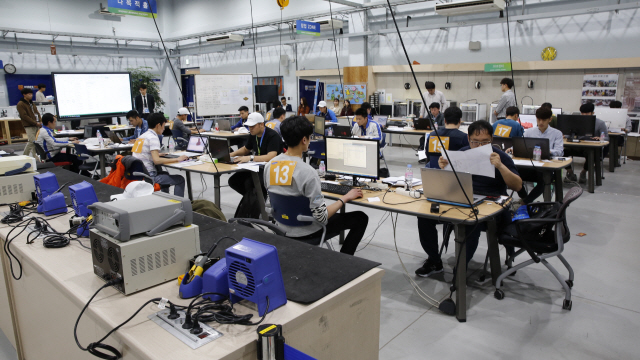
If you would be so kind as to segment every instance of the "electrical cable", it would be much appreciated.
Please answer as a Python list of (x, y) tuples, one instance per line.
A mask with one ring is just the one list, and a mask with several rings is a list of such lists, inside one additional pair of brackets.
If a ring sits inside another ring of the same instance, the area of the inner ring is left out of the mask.
[(509, 13), (510, 0), (505, 6), (506, 22), (508, 35), (509, 57), (510, 57), (511, 77), (512, 81), (514, 82), (513, 89), (514, 95), (514, 99), (516, 102), (516, 108), (517, 106), (517, 99), (515, 83), (513, 66), (512, 55), (512, 51), (510, 37)]
[(356, 250), (356, 252), (358, 252), (364, 250), (371, 242), (372, 241), (381, 225), (386, 222), (387, 219), (391, 216), (392, 212), (389, 211), (384, 213), (379, 221), (377, 226), (372, 233), (368, 234), (370, 235), (363, 238), (363, 240), (365, 240), (369, 237), (369, 241), (361, 248)]
[(334, 26), (333, 23), (332, 2), (333, 1), (329, 0), (330, 18), (330, 20), (332, 31), (334, 47), (334, 51), (335, 53), (338, 72), (341, 89), (342, 95), (342, 100), (346, 99), (344, 86), (343, 83), (341, 71), (340, 69), (338, 53), (337, 48), (337, 43)]
[(256, 73), (256, 82), (259, 77), (258, 73), (257, 60), (256, 49), (256, 45), (257, 29), (255, 29), (254, 24), (254, 23), (252, 1), (253, 0), (249, 0), (250, 4), (251, 29), (253, 44), (254, 61)]

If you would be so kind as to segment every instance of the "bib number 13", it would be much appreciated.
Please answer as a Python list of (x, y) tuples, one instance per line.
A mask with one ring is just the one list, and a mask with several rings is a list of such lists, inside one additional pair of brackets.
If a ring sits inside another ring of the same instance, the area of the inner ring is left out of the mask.
[(271, 162), (270, 171), (270, 185), (281, 185), (290, 186), (292, 181), (292, 177), (297, 163), (293, 161), (275, 161)]

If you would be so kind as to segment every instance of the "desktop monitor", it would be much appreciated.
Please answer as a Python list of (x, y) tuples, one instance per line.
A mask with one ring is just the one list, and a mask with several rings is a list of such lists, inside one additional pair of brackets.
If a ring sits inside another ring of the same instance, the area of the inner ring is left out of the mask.
[(189, 138), (189, 142), (186, 151), (190, 152), (199, 153), (203, 153), (205, 150), (205, 146), (207, 146), (208, 141), (208, 137), (202, 137), (195, 135), (194, 135)]
[(213, 125), (213, 119), (208, 119), (204, 121), (202, 128), (203, 131), (208, 132), (210, 131)]
[(581, 137), (586, 136), (595, 136), (596, 116), (586, 115), (559, 115), (557, 118), (557, 123), (558, 129), (565, 135), (572, 137), (577, 136)]
[[(326, 170), (331, 173), (354, 176), (354, 180), (358, 177), (362, 177), (374, 179), (379, 179), (379, 140), (350, 138), (326, 137), (325, 139), (327, 152), (326, 155)], [(355, 186), (356, 181), (352, 182)]]
[(389, 105), (391, 104), (386, 105), (382, 104), (381, 106), (380, 104), (380, 115), (385, 115), (389, 117), (393, 116), (393, 105)]
[(554, 115), (557, 117), (557, 116), (562, 114), (562, 108), (553, 108), (551, 109), (553, 114)]
[(379, 124), (380, 126), (384, 128), (386, 126), (388, 118), (388, 116), (384, 115), (375, 115), (377, 116), (373, 116), (373, 120)]
[(325, 121), (324, 117), (317, 116), (315, 117), (314, 126), (314, 130), (315, 134), (324, 136), (325, 132)]
[(535, 115), (525, 115), (521, 114), (519, 117), (521, 125), (522, 125), (525, 130), (531, 128), (537, 128), (537, 119)]
[(87, 124), (84, 128), (84, 137), (85, 139), (98, 136), (97, 135), (97, 131), (100, 131), (103, 138), (106, 138), (109, 131), (108, 127), (100, 123), (94, 123), (92, 124)]
[(610, 108), (596, 107), (594, 114), (595, 114), (596, 118), (603, 120), (606, 124), (609, 130), (614, 131), (620, 131), (626, 127), (626, 121), (628, 117), (628, 109), (614, 108)]

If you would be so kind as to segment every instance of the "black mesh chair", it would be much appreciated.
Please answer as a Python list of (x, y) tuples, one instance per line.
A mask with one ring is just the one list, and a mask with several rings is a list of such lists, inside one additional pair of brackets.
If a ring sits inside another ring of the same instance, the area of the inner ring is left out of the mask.
[[(519, 248), (513, 256), (507, 259), (508, 265), (512, 265), (513, 259), (526, 251), (532, 258), (508, 269), (499, 276), (496, 282), (496, 289), (494, 295), (499, 300), (503, 299), (505, 294), (500, 288), (505, 277), (510, 275), (518, 270), (535, 263), (542, 263), (557, 279), (565, 290), (565, 298), (562, 309), (571, 310), (572, 305), (571, 296), (571, 289), (573, 285), (574, 274), (573, 270), (562, 254), (565, 245), (570, 239), (570, 233), (566, 220), (566, 210), (571, 203), (581, 196), (583, 191), (581, 187), (573, 187), (566, 194), (562, 203), (556, 202), (544, 202), (528, 204), (527, 208), (530, 218), (515, 221), (503, 228), (502, 233), (497, 237), (500, 244)], [(563, 263), (569, 273), (569, 278), (565, 280), (552, 265), (548, 263), (547, 258), (556, 257)]]

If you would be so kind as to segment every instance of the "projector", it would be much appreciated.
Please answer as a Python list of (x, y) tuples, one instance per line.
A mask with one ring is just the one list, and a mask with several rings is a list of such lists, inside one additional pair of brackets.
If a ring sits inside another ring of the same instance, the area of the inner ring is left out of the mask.
[(151, 195), (102, 203), (95, 203), (86, 207), (93, 212), (93, 227), (107, 234), (120, 241), (128, 241), (132, 236), (143, 233), (150, 237), (175, 225), (191, 225), (193, 217), (191, 203), (188, 199), (160, 192), (156, 192)]

